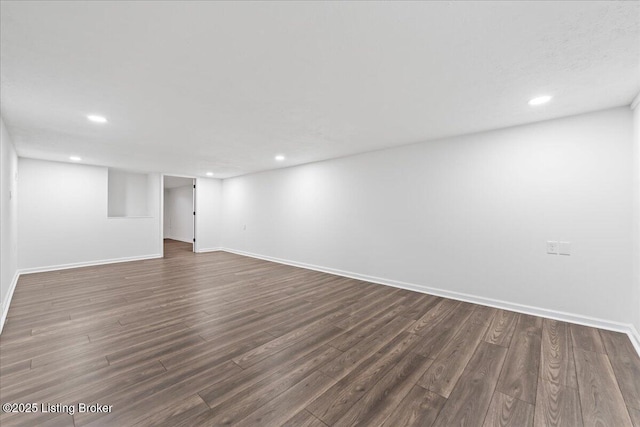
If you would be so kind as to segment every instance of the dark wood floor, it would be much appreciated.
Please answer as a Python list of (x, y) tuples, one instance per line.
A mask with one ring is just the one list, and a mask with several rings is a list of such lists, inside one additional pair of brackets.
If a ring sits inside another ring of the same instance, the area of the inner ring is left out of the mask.
[(0, 341), (0, 402), (113, 405), (110, 414), (74, 413), (0, 414), (0, 425), (193, 426), (201, 425), (320, 426), (481, 426), (485, 425), (544, 426), (640, 426), (640, 361), (626, 335), (441, 298), (224, 253), (192, 254), (190, 244), (166, 241), (166, 258), (21, 276)]

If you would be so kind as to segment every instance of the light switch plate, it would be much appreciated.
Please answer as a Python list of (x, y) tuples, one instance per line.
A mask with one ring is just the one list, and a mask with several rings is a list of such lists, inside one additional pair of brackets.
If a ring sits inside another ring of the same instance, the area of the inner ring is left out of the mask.
[(557, 255), (558, 253), (558, 241), (547, 241), (547, 253)]
[(559, 254), (562, 255), (570, 255), (571, 253), (571, 242), (561, 241), (559, 243)]

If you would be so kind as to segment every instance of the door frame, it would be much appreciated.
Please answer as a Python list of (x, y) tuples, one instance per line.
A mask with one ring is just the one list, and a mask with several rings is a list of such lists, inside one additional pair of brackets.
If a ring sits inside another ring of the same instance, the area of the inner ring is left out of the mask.
[(196, 236), (196, 223), (197, 209), (196, 192), (197, 178), (194, 176), (166, 173), (161, 173), (160, 192), (160, 224), (159, 228), (160, 236), (160, 253), (162, 258), (164, 258), (164, 217), (165, 203), (164, 196), (165, 188), (164, 184), (165, 180), (165, 176), (183, 178), (191, 179), (193, 187), (192, 194), (192, 202), (194, 215), (192, 215), (192, 227), (193, 231), (192, 252), (197, 253), (197, 246), (198, 242)]

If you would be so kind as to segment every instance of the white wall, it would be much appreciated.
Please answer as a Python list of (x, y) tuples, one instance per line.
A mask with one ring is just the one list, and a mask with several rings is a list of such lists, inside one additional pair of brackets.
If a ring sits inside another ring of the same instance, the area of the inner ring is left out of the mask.
[(161, 252), (160, 207), (160, 175), (150, 174), (149, 193), (149, 213), (153, 216), (146, 218), (107, 218), (107, 168), (77, 164), (62, 163), (21, 158), (18, 163), (20, 174), (18, 189), (21, 195), (18, 211), (18, 230), (20, 237), (18, 248), (19, 269), (45, 269), (63, 266), (88, 264), (108, 261), (159, 256)]
[(149, 216), (149, 175), (147, 174), (119, 170), (108, 168), (108, 216), (113, 217), (138, 217)]
[(633, 104), (633, 110), (634, 132), (633, 140), (634, 182), (633, 194), (634, 206), (633, 222), (634, 228), (634, 242), (633, 261), (634, 265), (635, 309), (633, 323), (636, 330), (637, 340), (640, 341), (640, 95), (639, 93)]
[(222, 181), (217, 179), (198, 178), (196, 184), (196, 248), (197, 252), (203, 252), (220, 249), (221, 245), (223, 230), (222, 206), (223, 202), (222, 189)]
[[(228, 249), (380, 279), (385, 282), (412, 284), (426, 290), (438, 289), (456, 295), (467, 295), (519, 305), (630, 324), (637, 308), (632, 299), (632, 197), (632, 114), (626, 107), (496, 131), (418, 144), (225, 180), (223, 184), (225, 232), (222, 245)], [(574, 252), (571, 256), (546, 255), (546, 240), (571, 240)]]
[(17, 174), (18, 158), (13, 143), (2, 119), (0, 117), (0, 332), (7, 313), (10, 295), (17, 278), (18, 259), (17, 248), (18, 243), (17, 204)]
[(165, 208), (164, 226), (168, 233), (165, 233), (165, 238), (168, 238), (185, 242), (192, 243), (194, 238), (193, 229), (194, 225), (193, 214), (193, 183), (187, 186), (177, 187), (165, 190), (165, 198), (164, 202)]
[(164, 188), (163, 209), (163, 238), (170, 238), (171, 231), (170, 208), (170, 192), (168, 188)]

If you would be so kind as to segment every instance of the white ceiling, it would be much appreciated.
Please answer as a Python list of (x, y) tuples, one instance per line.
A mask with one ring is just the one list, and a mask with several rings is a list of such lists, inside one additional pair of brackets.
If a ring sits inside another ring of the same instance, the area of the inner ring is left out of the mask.
[[(197, 176), (211, 170), (220, 178), (448, 136), (499, 128), (629, 104), (640, 89), (640, 2), (186, 2), (1, 2), (1, 113), (21, 156), (67, 161), (70, 154), (80, 155), (85, 163)], [(531, 96), (553, 93), (553, 102), (535, 109), (526, 104)], [(86, 121), (85, 114), (104, 114), (110, 122), (100, 126)], [(282, 164), (273, 160), (278, 152), (288, 156)]]

